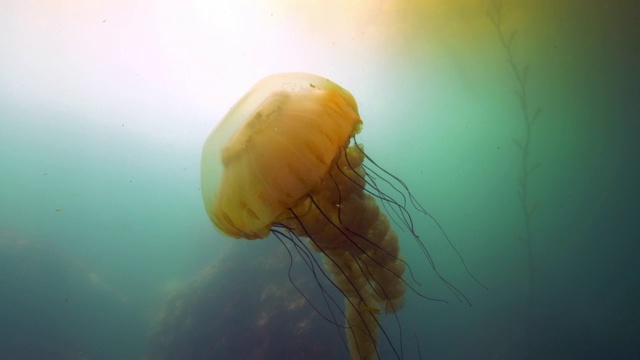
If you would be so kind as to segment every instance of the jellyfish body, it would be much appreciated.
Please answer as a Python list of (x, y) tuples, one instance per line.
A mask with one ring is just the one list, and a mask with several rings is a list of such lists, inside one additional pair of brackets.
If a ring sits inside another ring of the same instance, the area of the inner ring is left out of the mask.
[(322, 254), (323, 262), (333, 282), (345, 296), (345, 326), (350, 354), (353, 359), (378, 359), (377, 341), (379, 309), (392, 313), (402, 308), (406, 284), (402, 280), (405, 264), (399, 257), (398, 239), (385, 214), (381, 212), (373, 196), (366, 192), (366, 174), (361, 165), (365, 159), (364, 146), (352, 144), (353, 137), (360, 131), (362, 124), (354, 97), (346, 90), (325, 78), (305, 73), (275, 74), (260, 81), (234, 106), (205, 142), (202, 159), (202, 190), (206, 211), (216, 227), (229, 236), (248, 239), (265, 238), (276, 226), (308, 241), (308, 246)]

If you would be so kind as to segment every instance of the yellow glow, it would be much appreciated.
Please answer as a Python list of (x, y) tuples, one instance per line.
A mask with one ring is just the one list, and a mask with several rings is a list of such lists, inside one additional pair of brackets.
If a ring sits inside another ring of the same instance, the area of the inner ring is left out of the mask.
[[(185, 114), (184, 118), (220, 118), (237, 97), (258, 79), (273, 73), (296, 71), (318, 73), (340, 81), (362, 95), (363, 102), (368, 100), (366, 90), (395, 79), (389, 68), (408, 68), (417, 61), (427, 67), (434, 53), (456, 54), (481, 46), (477, 40), (495, 35), (486, 16), (486, 3), (482, 1), (446, 0), (371, 1), (367, 0), (286, 0), (256, 1), (250, 0), (136, 1), (82, 2), (80, 1), (18, 1), (4, 9), (0, 39), (3, 43), (0, 71), (6, 91), (20, 98), (28, 98), (73, 109), (77, 112), (110, 113), (106, 121), (119, 121), (115, 110), (136, 114), (128, 124), (129, 128), (161, 131), (157, 117), (148, 115), (149, 108), (164, 114)], [(169, 136), (185, 126), (182, 119), (166, 132)], [(522, 21), (522, 16), (514, 15), (508, 21)], [(509, 14), (524, 14), (521, 10)]]

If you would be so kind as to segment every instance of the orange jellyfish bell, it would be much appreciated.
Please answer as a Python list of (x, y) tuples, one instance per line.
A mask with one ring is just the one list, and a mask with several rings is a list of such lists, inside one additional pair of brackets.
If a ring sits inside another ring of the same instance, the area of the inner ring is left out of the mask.
[(358, 115), (355, 101), (349, 92), (327, 79), (315, 75), (302, 73), (284, 73), (270, 76), (260, 81), (233, 107), (206, 140), (202, 158), (202, 191), (207, 212), (214, 223), (221, 231), (233, 237), (251, 239), (267, 237), (272, 223), (279, 221), (283, 212), (293, 207), (315, 187), (329, 170), (341, 148), (348, 144), (351, 137), (360, 131), (362, 121)]
[(366, 157), (362, 145), (355, 144), (353, 138), (360, 131), (362, 124), (354, 98), (348, 91), (326, 78), (306, 73), (284, 73), (270, 76), (257, 83), (228, 113), (205, 141), (202, 157), (202, 192), (206, 211), (217, 228), (231, 237), (249, 239), (266, 238), (271, 231), (281, 240), (308, 239), (308, 247), (322, 254), (324, 266), (330, 274), (330, 280), (345, 296), (345, 326), (350, 354), (353, 359), (376, 359), (380, 310), (394, 312), (402, 308), (406, 284), (402, 279), (406, 264), (399, 258), (398, 239), (385, 214), (381, 212), (374, 197), (367, 190), (367, 174), (361, 165)]

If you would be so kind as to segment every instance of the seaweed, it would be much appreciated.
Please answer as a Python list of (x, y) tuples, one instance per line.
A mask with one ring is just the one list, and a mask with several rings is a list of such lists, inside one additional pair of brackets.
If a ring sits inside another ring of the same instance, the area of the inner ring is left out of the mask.
[(532, 231), (534, 216), (539, 206), (539, 201), (531, 199), (530, 189), (531, 185), (531, 176), (540, 166), (540, 162), (533, 162), (530, 157), (530, 148), (532, 140), (532, 131), (542, 111), (541, 107), (532, 108), (528, 92), (528, 84), (529, 64), (519, 65), (514, 58), (513, 44), (517, 31), (513, 31), (507, 35), (502, 22), (503, 9), (501, 0), (494, 0), (491, 8), (487, 11), (487, 15), (497, 30), (500, 42), (507, 56), (507, 62), (515, 78), (517, 85), (514, 91), (522, 114), (522, 120), (524, 124), (524, 137), (512, 139), (521, 156), (516, 195), (521, 206), (524, 223), (524, 234), (516, 236), (525, 244), (529, 279), (529, 291), (527, 301), (526, 336), (528, 355), (532, 357), (532, 342), (533, 300), (535, 296), (535, 265), (533, 248), (534, 242), (534, 236)]

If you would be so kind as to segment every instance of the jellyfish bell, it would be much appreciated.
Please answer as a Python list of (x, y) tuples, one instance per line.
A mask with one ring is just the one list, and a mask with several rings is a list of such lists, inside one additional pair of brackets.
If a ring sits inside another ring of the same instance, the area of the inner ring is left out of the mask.
[(359, 132), (361, 124), (354, 99), (347, 91), (327, 79), (311, 74), (291, 73), (272, 75), (260, 81), (234, 106), (206, 140), (202, 158), (202, 191), (207, 212), (216, 226), (225, 233), (236, 238), (256, 239), (267, 237), (272, 223), (277, 222), (286, 209), (291, 208), (312, 189), (316, 186), (332, 164), (338, 151), (353, 134)]
[(354, 141), (362, 126), (355, 100), (349, 92), (335, 83), (320, 76), (303, 73), (284, 73), (270, 76), (257, 83), (229, 112), (209, 136), (204, 145), (202, 157), (202, 193), (206, 210), (211, 220), (220, 231), (234, 238), (255, 239), (266, 238), (271, 232), (281, 239), (294, 241), (307, 238), (307, 247), (322, 254), (322, 261), (329, 274), (328, 278), (344, 295), (344, 325), (350, 354), (353, 359), (379, 359), (377, 347), (380, 310), (392, 314), (403, 307), (406, 282), (402, 279), (406, 263), (399, 258), (398, 238), (375, 199), (389, 201), (386, 197), (367, 190), (372, 184), (363, 165), (366, 156), (363, 146)]

